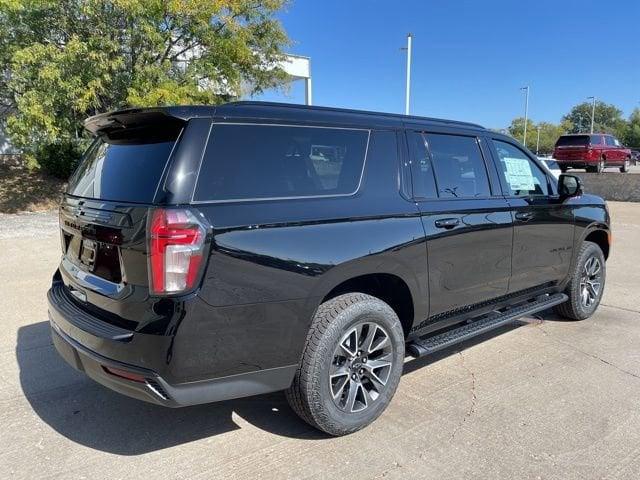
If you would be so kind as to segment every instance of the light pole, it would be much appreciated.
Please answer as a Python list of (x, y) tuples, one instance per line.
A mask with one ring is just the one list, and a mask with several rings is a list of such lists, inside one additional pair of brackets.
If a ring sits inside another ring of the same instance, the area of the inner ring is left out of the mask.
[(594, 118), (595, 114), (596, 98), (595, 96), (591, 96), (586, 98), (589, 100), (592, 100), (591, 125), (590, 132), (592, 135), (594, 132)]
[(529, 90), (529, 86), (525, 86), (520, 88), (521, 91), (525, 91), (526, 95), (525, 98), (525, 109), (524, 126), (523, 143), (526, 148), (527, 127), (528, 117)]
[(540, 128), (538, 125), (537, 130), (537, 136), (536, 151), (536, 155), (540, 154), (539, 153), (540, 134)]
[(410, 85), (411, 67), (412, 45), (412, 35), (410, 32), (407, 36), (407, 46), (400, 49), (403, 50), (407, 50), (406, 79), (406, 85), (405, 108), (405, 115), (409, 115), (410, 107)]

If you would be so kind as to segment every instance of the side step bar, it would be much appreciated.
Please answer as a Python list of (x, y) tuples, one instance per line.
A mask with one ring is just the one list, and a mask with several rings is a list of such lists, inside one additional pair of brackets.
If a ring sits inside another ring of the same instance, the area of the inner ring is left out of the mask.
[(416, 358), (425, 356), (480, 335), (508, 324), (524, 316), (532, 314), (562, 303), (569, 299), (564, 292), (542, 296), (533, 301), (527, 302), (508, 309), (502, 312), (492, 312), (479, 319), (442, 333), (416, 339), (408, 343), (407, 348), (408, 353)]

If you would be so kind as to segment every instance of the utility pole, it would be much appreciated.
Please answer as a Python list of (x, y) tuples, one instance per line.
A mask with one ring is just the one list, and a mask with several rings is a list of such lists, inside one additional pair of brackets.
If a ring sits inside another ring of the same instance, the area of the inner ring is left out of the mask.
[(594, 118), (595, 114), (596, 98), (595, 96), (591, 96), (586, 98), (589, 100), (592, 100), (591, 125), (590, 132), (592, 135), (594, 132)]
[(537, 130), (537, 136), (536, 151), (536, 155), (540, 154), (539, 153), (540, 134), (540, 128), (538, 125)]
[(400, 49), (403, 50), (407, 50), (406, 79), (406, 85), (405, 108), (405, 115), (409, 115), (410, 109), (410, 89), (411, 67), (412, 45), (412, 35), (410, 32), (407, 36), (407, 46)]
[(525, 91), (526, 95), (525, 100), (525, 109), (524, 126), (523, 143), (526, 148), (527, 129), (528, 117), (529, 92), (529, 86), (525, 86), (520, 88), (521, 91)]

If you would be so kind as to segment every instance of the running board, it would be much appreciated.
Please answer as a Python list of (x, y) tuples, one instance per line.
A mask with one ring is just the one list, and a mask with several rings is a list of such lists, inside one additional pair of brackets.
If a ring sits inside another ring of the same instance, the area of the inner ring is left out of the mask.
[(424, 337), (413, 340), (407, 346), (407, 352), (416, 358), (425, 356), (480, 335), (508, 324), (524, 316), (532, 314), (562, 303), (568, 300), (567, 294), (562, 293), (544, 295), (534, 300), (508, 309), (502, 312), (492, 312), (477, 320), (439, 334)]

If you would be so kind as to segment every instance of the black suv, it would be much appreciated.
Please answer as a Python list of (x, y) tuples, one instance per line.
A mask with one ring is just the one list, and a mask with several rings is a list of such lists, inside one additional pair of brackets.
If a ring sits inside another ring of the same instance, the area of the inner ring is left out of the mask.
[(176, 407), (284, 390), (293, 409), (308, 423), (335, 436), (352, 432), (372, 422), (388, 405), (400, 380), (405, 353), (421, 357), (553, 305), (565, 318), (585, 319), (595, 311), (602, 295), (610, 246), (609, 215), (603, 199), (582, 193), (578, 178), (564, 174), (557, 183), (535, 157), (512, 138), (466, 123), (388, 114), (241, 101), (215, 107), (174, 107), (125, 110), (91, 117), (85, 126), (96, 138), (71, 179), (60, 208), (61, 262), (48, 295), (53, 341), (63, 359), (100, 383), (126, 395), (167, 406)]

